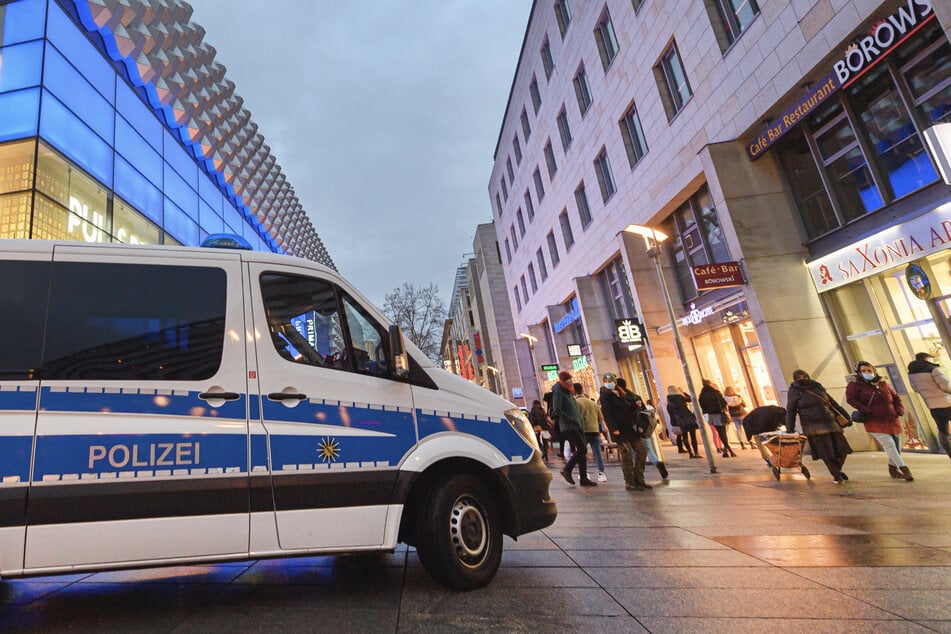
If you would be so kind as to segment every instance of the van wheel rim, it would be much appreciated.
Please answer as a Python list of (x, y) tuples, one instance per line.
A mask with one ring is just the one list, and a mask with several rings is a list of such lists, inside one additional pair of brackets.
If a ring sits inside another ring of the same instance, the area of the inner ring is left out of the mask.
[(483, 512), (473, 499), (467, 496), (462, 496), (456, 501), (450, 515), (450, 538), (456, 555), (461, 562), (468, 567), (477, 567), (485, 558), (489, 542), (488, 526)]

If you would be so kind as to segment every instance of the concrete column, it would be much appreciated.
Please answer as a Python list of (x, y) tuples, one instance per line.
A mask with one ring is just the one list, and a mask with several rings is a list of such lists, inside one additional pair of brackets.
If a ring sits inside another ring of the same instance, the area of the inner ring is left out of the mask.
[(596, 378), (606, 372), (618, 372), (619, 368), (614, 349), (614, 323), (605, 297), (598, 280), (595, 276), (586, 276), (575, 279), (581, 308), (581, 313), (591, 352), (592, 364)]

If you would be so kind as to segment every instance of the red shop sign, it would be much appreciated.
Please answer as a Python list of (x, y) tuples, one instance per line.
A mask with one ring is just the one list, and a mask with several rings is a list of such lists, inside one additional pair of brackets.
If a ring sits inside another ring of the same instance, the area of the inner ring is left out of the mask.
[(702, 265), (692, 267), (695, 284), (698, 291), (740, 286), (745, 283), (739, 262), (725, 262), (722, 263)]

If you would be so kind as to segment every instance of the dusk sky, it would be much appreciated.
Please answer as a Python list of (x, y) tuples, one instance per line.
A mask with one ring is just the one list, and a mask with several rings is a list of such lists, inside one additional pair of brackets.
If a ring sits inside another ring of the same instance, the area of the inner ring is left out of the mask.
[(418, 284), (437, 283), (447, 305), (456, 268), (471, 251), (475, 225), (493, 218), (487, 190), (496, 143), (532, 0), (277, 0), (187, 0), (194, 8), (192, 20), (206, 29), (205, 42), (216, 49), (230, 79), (310, 217), (340, 272), (379, 306), (386, 292), (406, 282)]

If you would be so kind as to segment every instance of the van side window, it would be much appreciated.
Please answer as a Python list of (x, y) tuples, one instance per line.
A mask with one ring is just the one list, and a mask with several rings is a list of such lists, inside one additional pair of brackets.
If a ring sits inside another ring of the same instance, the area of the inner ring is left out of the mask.
[(356, 366), (356, 371), (376, 376), (387, 377), (389, 374), (387, 366), (387, 350), (386, 343), (387, 339), (381, 326), (367, 313), (365, 309), (349, 296), (342, 293), (342, 298), (350, 337), (354, 351), (354, 359)]
[(53, 262), (42, 379), (140, 380), (204, 380), (216, 375), (222, 361), (227, 295), (227, 275), (221, 268), (105, 263)]
[(260, 282), (270, 334), (277, 352), (289, 361), (313, 366), (347, 370), (351, 369), (342, 322), (333, 285), (323, 280), (297, 276), (267, 273), (261, 276)]
[(50, 262), (0, 261), (0, 346), (3, 352), (0, 356), (0, 380), (38, 379), (41, 365), (43, 330), (49, 288)]

